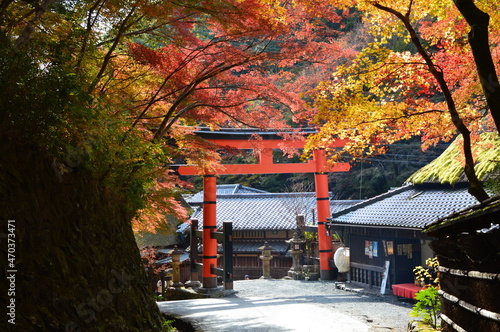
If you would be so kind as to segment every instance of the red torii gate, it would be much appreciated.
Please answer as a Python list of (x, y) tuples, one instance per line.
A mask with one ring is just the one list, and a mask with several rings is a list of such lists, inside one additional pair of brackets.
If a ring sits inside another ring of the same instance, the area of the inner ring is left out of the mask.
[[(333, 280), (333, 270), (329, 263), (333, 259), (332, 240), (326, 229), (327, 219), (330, 215), (329, 196), (327, 176), (328, 171), (339, 172), (349, 171), (350, 167), (349, 163), (338, 163), (326, 170), (325, 150), (319, 149), (313, 151), (313, 159), (305, 163), (295, 163), (277, 164), (273, 163), (272, 150), (279, 148), (279, 143), (283, 143), (283, 138), (278, 136), (279, 132), (265, 132), (249, 129), (226, 129), (222, 131), (209, 131), (201, 130), (194, 133), (214, 144), (221, 146), (228, 146), (239, 149), (250, 149), (258, 151), (259, 164), (234, 164), (224, 165), (224, 169), (216, 172), (221, 175), (238, 174), (267, 174), (290, 173), (314, 173), (317, 205), (319, 254), (320, 262), (320, 279), (325, 280)], [(203, 186), (204, 190), (203, 207), (203, 266), (202, 275), (204, 288), (217, 288), (217, 276), (211, 272), (211, 266), (217, 266), (217, 240), (210, 234), (216, 231), (216, 174), (205, 171), (196, 166), (178, 166), (179, 175), (203, 175), (204, 179)], [(304, 141), (290, 141), (285, 144), (291, 148), (304, 148)], [(342, 147), (346, 144), (346, 140), (337, 140), (335, 146)], [(256, 140), (251, 140), (255, 133), (262, 139)], [(303, 132), (304, 136), (314, 132)]]

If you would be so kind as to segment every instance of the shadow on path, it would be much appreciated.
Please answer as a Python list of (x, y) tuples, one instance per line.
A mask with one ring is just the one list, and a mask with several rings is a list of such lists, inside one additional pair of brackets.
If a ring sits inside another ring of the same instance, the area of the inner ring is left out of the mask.
[(312, 303), (297, 302), (292, 300), (284, 299), (254, 298), (234, 298), (205, 299), (159, 302), (158, 306), (162, 312), (179, 316), (191, 322), (198, 331), (210, 332), (229, 331), (326, 331), (349, 332), (367, 332), (369, 327), (355, 319), (343, 314), (323, 308)]

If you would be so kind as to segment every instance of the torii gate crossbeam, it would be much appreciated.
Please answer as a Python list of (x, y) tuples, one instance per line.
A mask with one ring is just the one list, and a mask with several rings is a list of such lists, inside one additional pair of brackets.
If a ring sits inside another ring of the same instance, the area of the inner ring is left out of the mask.
[[(297, 163), (277, 164), (273, 163), (272, 154), (272, 149), (278, 149), (284, 142), (277, 132), (258, 132), (251, 130), (231, 130), (218, 132), (208, 131), (199, 131), (195, 133), (213, 144), (221, 146), (228, 146), (238, 149), (250, 149), (257, 150), (259, 157), (259, 164), (239, 164), (223, 165), (225, 169), (216, 171), (218, 175), (241, 174), (269, 174), (292, 173), (314, 173), (317, 205), (318, 225), (318, 234), (320, 261), (320, 279), (325, 280), (333, 280), (333, 270), (330, 266), (330, 260), (333, 259), (332, 240), (326, 228), (327, 219), (330, 215), (329, 195), (327, 177), (328, 172), (344, 172), (350, 170), (350, 165), (346, 163), (338, 163), (326, 170), (326, 162), (325, 151), (320, 149), (313, 151), (313, 159), (305, 163)], [(203, 266), (202, 275), (204, 288), (217, 288), (217, 276), (211, 273), (211, 266), (217, 266), (217, 240), (210, 234), (216, 230), (216, 174), (205, 171), (196, 166), (182, 165), (177, 170), (180, 175), (203, 175), (204, 179), (203, 218)], [(304, 141), (286, 141), (286, 146), (292, 148), (304, 148)], [(339, 148), (345, 146), (346, 140), (337, 140), (335, 145)], [(251, 140), (253, 134), (258, 133), (262, 139), (256, 140)]]

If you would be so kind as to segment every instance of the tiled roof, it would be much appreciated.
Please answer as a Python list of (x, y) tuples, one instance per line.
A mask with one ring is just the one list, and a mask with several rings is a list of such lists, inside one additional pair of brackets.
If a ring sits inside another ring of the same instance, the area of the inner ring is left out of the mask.
[[(233, 243), (233, 253), (260, 253), (263, 251), (258, 249), (264, 245), (264, 240), (258, 241), (242, 242), (238, 241)], [(269, 245), (274, 249), (270, 252), (274, 254), (281, 253), (286, 253), (289, 248), (289, 244), (285, 242), (285, 239), (280, 241), (268, 241)]]
[(342, 211), (332, 214), (332, 224), (346, 224), (356, 226), (409, 228), (412, 229), (423, 229), (425, 225), (438, 219), (477, 203), (474, 197), (467, 192), (467, 187), (463, 184), (458, 184), (454, 186), (432, 183), (433, 184), (411, 185), (406, 185), (402, 187), (394, 189), (386, 193), (360, 203)]
[[(272, 193), (217, 195), (217, 227), (221, 230), (223, 221), (233, 221), (233, 230), (293, 230), (296, 226), (296, 214), (303, 214), (305, 217), (306, 224), (312, 224), (314, 212), (310, 209), (316, 207), (316, 198), (315, 193), (306, 192), (308, 193)], [(330, 201), (332, 211), (337, 211), (350, 206), (360, 201)], [(198, 207), (190, 218), (198, 219), (201, 229), (203, 222), (203, 217), (202, 208)]]
[(357, 204), (362, 202), (362, 200), (330, 200), (330, 211), (333, 215), (333, 213), (337, 213), (353, 206)]
[[(170, 256), (156, 261), (155, 260), (155, 264), (168, 264), (172, 262), (172, 257)], [(189, 259), (189, 253), (182, 253), (180, 256), (180, 261), (182, 262), (188, 259)]]
[[(257, 193), (266, 193), (266, 191), (261, 190), (241, 185), (242, 184), (223, 184), (216, 186), (216, 191), (217, 195), (229, 195), (236, 194)], [(203, 200), (203, 193), (205, 192), (201, 191), (197, 193), (192, 195), (184, 195), (186, 202), (192, 205), (202, 204)]]

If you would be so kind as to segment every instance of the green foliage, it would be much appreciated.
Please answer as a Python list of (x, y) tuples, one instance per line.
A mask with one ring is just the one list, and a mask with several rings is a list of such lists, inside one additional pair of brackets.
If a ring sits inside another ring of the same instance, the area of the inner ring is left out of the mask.
[[(148, 197), (153, 192), (154, 180), (162, 177), (164, 171), (159, 166), (169, 163), (172, 147), (151, 140), (147, 133), (136, 128), (130, 128), (130, 112), (127, 103), (115, 104), (105, 97), (97, 97), (88, 91), (89, 80), (75, 69), (73, 61), (69, 58), (68, 50), (75, 47), (69, 37), (63, 41), (64, 46), (59, 45), (53, 40), (45, 40), (47, 52), (44, 59), (33, 57), (33, 52), (21, 52), (0, 31), (0, 128), (3, 133), (25, 144), (35, 146), (53, 162), (53, 168), (61, 181), (70, 173), (90, 174), (94, 179), (99, 179), (106, 189), (127, 202), (127, 208), (132, 212), (145, 208)], [(168, 197), (177, 195), (176, 190), (163, 188)]]
[(441, 306), (440, 299), (438, 293), (438, 288), (432, 286), (418, 292), (415, 298), (417, 302), (413, 307), (411, 313), (410, 311), (410, 316), (415, 317), (420, 317), (424, 323), (431, 325), (434, 329), (439, 327), (438, 318)]
[(158, 329), (158, 326), (154, 326), (160, 331), (167, 332), (173, 332), (180, 331), (173, 325), (175, 324), (175, 320), (170, 319), (166, 318), (163, 322), (160, 329)]
[(416, 317), (420, 317), (425, 324), (428, 324), (434, 328), (439, 328), (438, 320), (441, 304), (438, 292), (439, 286), (439, 281), (437, 269), (439, 265), (437, 257), (426, 259), (427, 268), (420, 266), (415, 267), (413, 270), (415, 274), (416, 280), (420, 281), (422, 285), (426, 285), (423, 289), (416, 294), (415, 298), (416, 302), (411, 311), (409, 316)]
[(100, 112), (94, 121), (85, 123), (89, 128), (86, 132), (86, 138), (77, 148), (82, 154), (82, 166), (90, 170), (111, 188), (126, 196), (130, 204), (129, 208), (134, 211), (145, 207), (145, 197), (154, 184), (153, 179), (161, 175), (158, 165), (168, 163), (168, 148), (158, 143), (144, 140), (140, 132), (133, 129), (124, 133), (123, 129), (127, 123), (125, 118), (117, 115), (110, 115), (110, 112)]
[[(64, 128), (62, 132), (72, 130), (72, 125), (67, 122), (70, 113), (73, 121), (78, 121), (83, 117), (88, 115), (77, 105), (86, 104), (85, 96), (80, 93), (79, 81), (62, 65), (54, 64), (46, 67), (42, 70), (39, 66), (28, 54), (14, 51), (7, 39), (0, 38), (0, 103), (1, 107), (0, 116), (2, 120), (4, 129), (12, 136), (38, 145), (43, 148), (50, 150), (53, 145), (61, 139), (59, 127)], [(77, 111), (73, 115), (70, 110)]]
[(308, 258), (309, 257), (315, 257), (316, 255), (315, 250), (318, 246), (318, 239), (317, 232), (304, 232), (305, 244)]
[(173, 320), (166, 320), (165, 322), (164, 320), (163, 326), (163, 330), (166, 331), (177, 331), (177, 329), (172, 326)]

